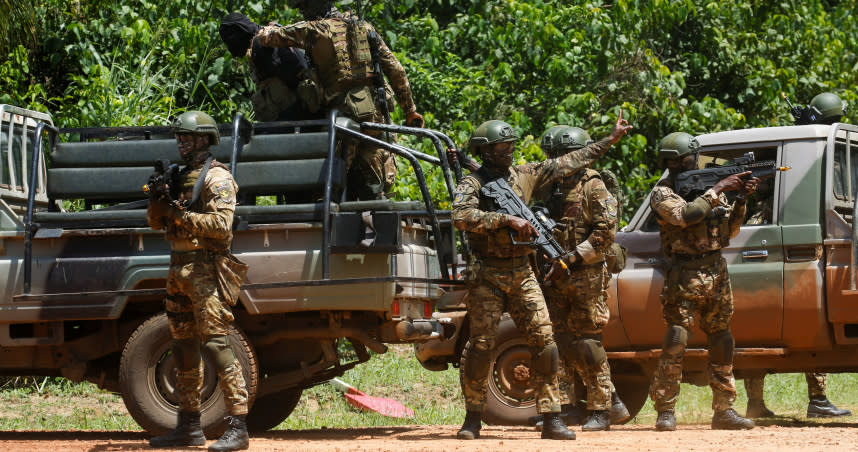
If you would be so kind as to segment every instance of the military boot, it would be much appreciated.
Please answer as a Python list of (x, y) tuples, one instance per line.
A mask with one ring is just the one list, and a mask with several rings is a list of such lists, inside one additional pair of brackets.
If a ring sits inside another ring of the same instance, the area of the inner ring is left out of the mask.
[[(587, 415), (587, 410), (585, 406), (574, 404), (562, 404), (560, 416), (567, 426), (574, 425), (581, 425), (585, 422)], [(543, 425), (543, 415), (540, 414), (529, 418), (528, 419), (529, 424), (535, 426), (536, 431), (542, 431)]]
[(807, 410), (807, 418), (814, 418), (837, 417), (850, 416), (851, 414), (851, 410), (840, 409), (831, 403), (824, 395), (820, 397), (811, 397)]
[(230, 451), (245, 450), (249, 448), (249, 438), (246, 423), (246, 415), (232, 415), (228, 417), (228, 427), (226, 431), (215, 443), (209, 446), (208, 450), (221, 452)]
[(673, 409), (664, 411), (658, 412), (657, 420), (655, 425), (656, 431), (676, 431), (676, 421)]
[(610, 410), (610, 423), (616, 425), (621, 424), (629, 420), (631, 416), (627, 408), (624, 404), (619, 397), (616, 392), (612, 392), (612, 404)]
[(150, 446), (156, 448), (195, 446), (205, 445), (206, 439), (200, 424), (200, 412), (195, 412), (179, 411), (178, 417), (177, 427), (165, 435), (151, 438), (149, 442)]
[(774, 413), (766, 407), (763, 400), (753, 399), (749, 399), (747, 404), (746, 417), (749, 418), (763, 418), (772, 417), (776, 414)]
[(481, 412), (477, 411), (467, 411), (463, 425), (457, 434), (457, 439), (468, 440), (472, 440), (480, 437), (481, 423)]
[(611, 420), (610, 415), (608, 410), (594, 410), (586, 424), (583, 424), (582, 431), (610, 431)]
[(713, 416), (711, 424), (711, 428), (717, 430), (741, 430), (753, 428), (755, 424), (753, 420), (742, 417), (731, 408), (720, 412), (716, 412)]
[(544, 416), (543, 428), (541, 434), (541, 439), (568, 440), (573, 440), (577, 438), (574, 432), (569, 430), (564, 422), (560, 418), (559, 413), (545, 413)]

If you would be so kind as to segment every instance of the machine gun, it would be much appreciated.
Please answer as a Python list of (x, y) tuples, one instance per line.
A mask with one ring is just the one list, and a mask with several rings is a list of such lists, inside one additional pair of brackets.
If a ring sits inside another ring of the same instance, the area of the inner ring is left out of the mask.
[(811, 106), (807, 106), (803, 108), (793, 105), (787, 95), (782, 92), (781, 96), (787, 103), (790, 109), (790, 113), (794, 118), (796, 126), (797, 125), (817, 124), (822, 118), (822, 113), (815, 107)]
[(557, 224), (547, 216), (544, 210), (537, 209), (535, 212), (528, 207), (503, 178), (496, 178), (484, 184), (481, 189), (481, 193), (494, 201), (498, 208), (497, 212), (513, 215), (527, 220), (540, 234), (530, 242), (516, 242), (512, 230), (510, 234), (515, 245), (527, 245), (535, 247), (541, 250), (550, 262), (554, 261), (565, 255), (566, 251), (554, 237), (552, 230)]
[[(734, 159), (732, 164), (682, 172), (676, 176), (675, 185), (675, 192), (686, 200), (690, 200), (700, 195), (723, 179), (731, 175), (751, 171), (749, 177), (765, 178), (774, 176), (777, 171), (789, 171), (790, 167), (777, 167), (775, 161), (755, 161), (755, 156), (751, 151)], [(742, 199), (745, 195), (739, 194), (738, 198)]]
[(171, 163), (169, 159), (162, 159), (154, 161), (154, 168), (155, 172), (151, 175), (147, 184), (143, 186), (143, 191), (149, 195), (151, 199), (159, 199), (167, 201), (168, 203), (177, 205), (181, 187), (181, 171), (178, 164)]

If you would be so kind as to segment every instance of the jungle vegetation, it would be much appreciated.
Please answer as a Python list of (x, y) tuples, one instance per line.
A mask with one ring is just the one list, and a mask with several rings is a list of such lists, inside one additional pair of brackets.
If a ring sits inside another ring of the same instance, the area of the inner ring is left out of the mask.
[[(502, 119), (512, 124), (524, 139), (518, 144), (520, 162), (544, 158), (536, 143), (544, 130), (557, 123), (585, 127), (596, 140), (609, 132), (620, 108), (636, 129), (597, 165), (614, 170), (623, 179), (629, 205), (636, 206), (661, 173), (655, 164), (655, 148), (662, 136), (677, 130), (697, 134), (730, 129), (791, 124), (792, 119), (780, 93), (785, 92), (796, 104), (805, 105), (819, 92), (831, 91), (858, 108), (858, 23), (855, 0), (737, 0), (729, 2), (700, 0), (493, 0), (362, 0), (364, 17), (374, 23), (407, 70), (420, 111), (426, 115), (427, 126), (447, 133), (463, 146), (472, 130), (485, 119)], [(259, 24), (297, 22), (301, 14), (286, 8), (284, 1), (186, 0), (34, 0), (27, 2), (0, 0), (0, 102), (51, 112), (60, 127), (165, 124), (184, 109), (204, 109), (224, 123), (236, 112), (252, 115), (249, 96), (254, 89), (244, 62), (230, 57), (216, 32), (221, 18), (229, 11), (243, 11)], [(397, 197), (418, 199), (418, 191), (405, 172), (395, 190)], [(435, 172), (433, 191), (441, 193), (440, 176)], [(843, 122), (857, 122), (853, 107)], [(395, 111), (393, 120), (402, 124), (402, 111)], [(354, 1), (342, 1), (340, 7), (356, 7)]]

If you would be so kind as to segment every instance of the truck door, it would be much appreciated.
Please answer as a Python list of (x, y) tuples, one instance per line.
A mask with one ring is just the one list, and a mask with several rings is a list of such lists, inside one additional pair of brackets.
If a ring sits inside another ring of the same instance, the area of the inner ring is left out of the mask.
[[(858, 344), (858, 290), (856, 290), (856, 266), (852, 254), (854, 211), (856, 200), (855, 192), (858, 185), (858, 127), (844, 124), (837, 124), (831, 128), (826, 144), (824, 197), (825, 201), (825, 271), (827, 310), (827, 318), (823, 319), (823, 325), (827, 327), (827, 322), (831, 323), (834, 339), (839, 344)], [(819, 332), (816, 342), (827, 338), (828, 327), (825, 331)]]
[[(750, 196), (746, 203), (746, 219), (737, 236), (731, 239), (728, 247), (721, 251), (727, 262), (732, 285), (735, 311), (732, 321), (732, 331), (738, 347), (746, 346), (779, 345), (782, 337), (784, 308), (784, 253), (782, 235), (782, 220), (779, 214), (781, 179), (782, 173), (777, 173), (774, 177), (762, 179), (758, 192)], [(776, 142), (714, 148), (704, 148), (701, 164), (709, 162), (720, 164), (749, 153), (753, 153), (756, 161), (773, 161), (781, 167), (781, 144)]]

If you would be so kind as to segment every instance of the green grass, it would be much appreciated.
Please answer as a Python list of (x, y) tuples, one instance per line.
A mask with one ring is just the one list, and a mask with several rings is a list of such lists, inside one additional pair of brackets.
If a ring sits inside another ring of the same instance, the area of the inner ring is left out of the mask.
[[(326, 384), (305, 390), (293, 414), (276, 428), (293, 430), (425, 424), (459, 424), (465, 415), (459, 384), (458, 368), (436, 373), (425, 369), (415, 360), (410, 346), (393, 346), (387, 354), (373, 356), (369, 361), (347, 372), (341, 379), (372, 396), (388, 397), (403, 403), (414, 410), (415, 418), (401, 419), (385, 417), (378, 414), (361, 412), (347, 403), (342, 393)], [(119, 395), (103, 391), (88, 383), (75, 384), (60, 378), (17, 378), (0, 386), (0, 431), (17, 430), (89, 430), (140, 431), (139, 427), (127, 413)], [(796, 425), (837, 422), (856, 423), (858, 417), (806, 421), (807, 391), (803, 374), (767, 375), (765, 391), (766, 403), (779, 417), (759, 422), (764, 425)], [(683, 384), (677, 407), (677, 422), (686, 424), (707, 423), (712, 419), (710, 388)], [(858, 374), (829, 374), (827, 395), (838, 406), (858, 413)], [(654, 425), (656, 414), (649, 400), (632, 423)], [(738, 398), (735, 405), (738, 412), (744, 414), (747, 401), (743, 383), (738, 381)]]
[[(805, 419), (808, 400), (806, 383), (804, 375), (796, 373), (768, 375), (765, 379), (764, 399), (767, 407), (778, 416), (770, 420), (762, 420), (762, 424), (790, 425), (796, 421)], [(698, 386), (683, 384), (681, 390), (676, 409), (677, 422), (689, 424), (710, 423), (712, 415), (711, 402), (713, 398), (709, 386)], [(830, 400), (840, 408), (849, 409), (856, 415), (847, 418), (827, 419), (813, 419), (810, 423), (843, 422), (855, 423), (858, 417), (858, 374), (844, 373), (840, 374), (828, 374), (827, 393)], [(633, 422), (643, 424), (654, 424), (656, 416), (652, 403), (649, 399)], [(734, 407), (739, 414), (744, 416), (747, 404), (747, 397), (742, 380), (737, 380), (737, 389), (738, 395)]]

